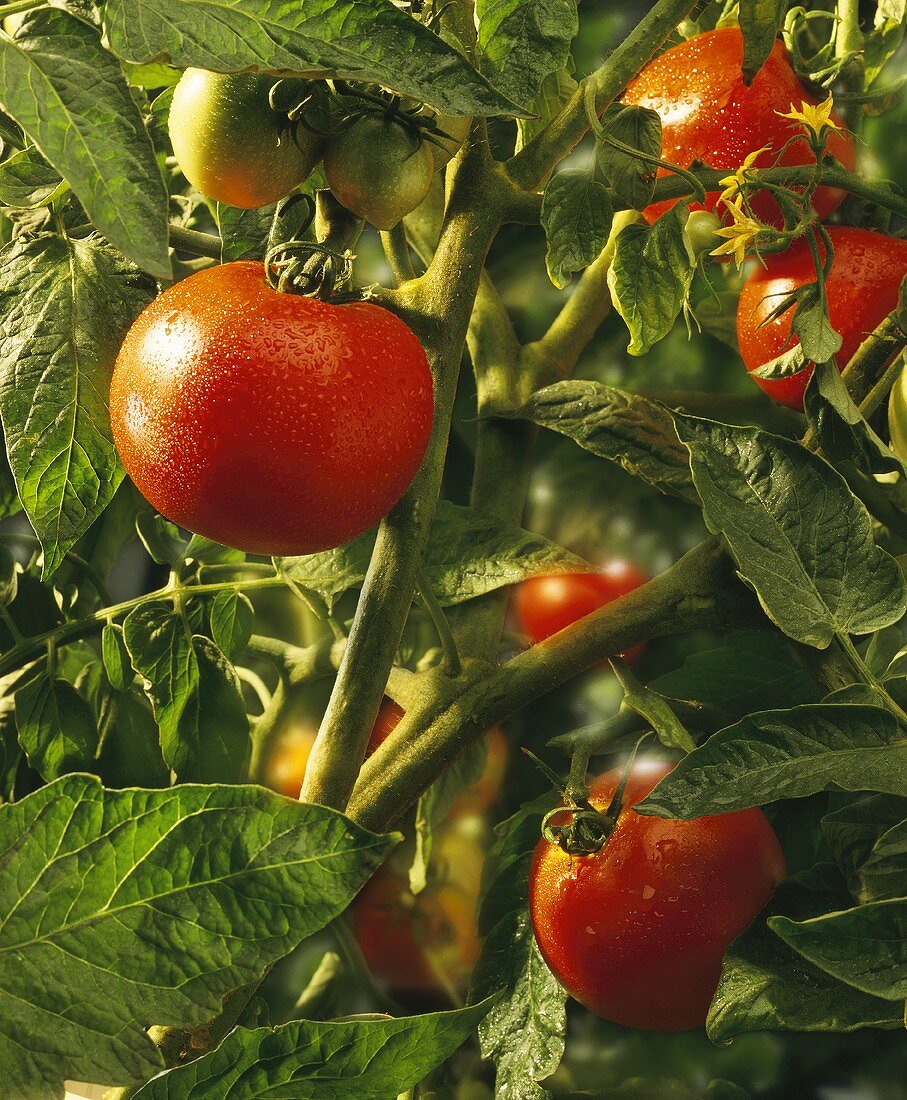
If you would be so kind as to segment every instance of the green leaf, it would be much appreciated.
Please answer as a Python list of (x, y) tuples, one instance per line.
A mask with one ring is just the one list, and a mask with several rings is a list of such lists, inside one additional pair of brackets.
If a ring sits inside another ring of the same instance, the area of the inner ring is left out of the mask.
[[(216, 217), (222, 241), (221, 258), (223, 263), (246, 259), (262, 260), (269, 245), (277, 204), (273, 204), (255, 209), (239, 209), (219, 202), (216, 206)], [(276, 234), (271, 243), (286, 242), (302, 236), (303, 220), (307, 215), (307, 207), (300, 202), (284, 211)], [(317, 167), (302, 185), (296, 188), (296, 192), (307, 194), (314, 199), (318, 190), (327, 186), (323, 171)]]
[(162, 516), (150, 510), (142, 510), (137, 516), (135, 522), (136, 530), (141, 541), (150, 556), (157, 564), (167, 565), (172, 569), (177, 568), (186, 558), (188, 553), (186, 541), (177, 526)]
[(6, 608), (14, 602), (18, 593), (19, 567), (10, 550), (5, 546), (0, 545), (0, 607)]
[(861, 885), (859, 871), (869, 856), (876, 841), (890, 828), (907, 818), (907, 798), (888, 795), (873, 795), (852, 801), (824, 816), (821, 823), (822, 833), (845, 877), (853, 895), (857, 896)]
[(32, 14), (15, 39), (0, 38), (0, 84), (3, 109), (16, 120), (51, 165), (65, 178), (96, 228), (120, 251), (153, 276), (171, 278), (167, 223), (167, 193), (148, 133), (118, 62), (102, 46), (98, 29), (64, 11), (48, 9)]
[(691, 479), (688, 453), (677, 437), (672, 413), (664, 406), (643, 396), (590, 381), (561, 381), (537, 391), (515, 415), (571, 438), (587, 451), (617, 463), (631, 474), (662, 492), (698, 504), (699, 499)]
[(860, 887), (857, 896), (862, 901), (882, 900), (904, 895), (907, 882), (907, 820), (902, 820), (878, 837), (859, 873)]
[(117, 624), (107, 623), (102, 633), (102, 655), (104, 668), (111, 685), (118, 691), (126, 691), (134, 680), (135, 676), (126, 647), (122, 627)]
[(16, 690), (15, 707), (19, 741), (31, 766), (48, 782), (68, 772), (88, 770), (91, 766), (98, 744), (98, 732), (93, 713), (87, 701), (65, 680), (42, 675)]
[(608, 282), (614, 304), (629, 329), (632, 338), (627, 351), (634, 356), (643, 355), (670, 332), (682, 308), (691, 284), (694, 270), (690, 262), (683, 233), (688, 211), (684, 204), (678, 204), (651, 225), (630, 224), (617, 236), (613, 262), (608, 273)]
[[(783, 941), (823, 971), (863, 992), (892, 1001), (903, 1002), (907, 994), (907, 899), (898, 899), (876, 902), (802, 921), (794, 921), (782, 916), (771, 918), (768, 925)], [(893, 1011), (900, 1009), (900, 1019), (903, 1024), (903, 1004), (893, 1006)]]
[(549, 74), (542, 82), (537, 95), (531, 103), (533, 118), (517, 119), (518, 135), (516, 145), (517, 152), (523, 148), (546, 127), (549, 122), (560, 112), (576, 91), (578, 86), (576, 81), (568, 70), (565, 68)]
[(556, 173), (547, 184), (542, 200), (541, 219), (546, 237), (546, 264), (550, 280), (558, 289), (569, 285), (574, 273), (587, 267), (598, 257), (608, 240), (613, 216), (613, 207), (607, 188), (594, 178), (594, 173), (588, 169), (568, 169)]
[[(540, 573), (589, 569), (588, 564), (544, 537), (498, 522), (471, 509), (442, 500), (438, 506), (423, 561), (426, 577), (435, 595), (444, 606), (455, 605)], [(331, 608), (341, 594), (361, 584), (368, 566), (375, 534), (371, 533), (343, 547), (314, 555), (274, 559), (278, 572), (304, 589), (317, 592)]]
[(11, 155), (0, 164), (0, 206), (24, 209), (46, 205), (60, 186), (61, 180), (59, 173), (49, 165), (32, 145)]
[(170, 786), (170, 772), (162, 758), (157, 725), (148, 702), (136, 688), (127, 692), (114, 691), (105, 693), (100, 705), (99, 724), (100, 741), (96, 765), (97, 772), (107, 787), (121, 788), (130, 787), (158, 788)]
[(488, 83), (459, 52), (410, 15), (383, 0), (351, 0), (341, 5), (320, 3), (288, 5), (277, 0), (232, 0), (227, 4), (213, 0), (107, 0), (103, 19), (112, 50), (124, 60), (138, 63), (166, 59), (179, 68), (198, 67), (229, 73), (253, 68), (321, 77), (338, 77), (379, 84), (391, 90), (427, 102), (445, 114), (465, 116), (522, 113)]
[(198, 534), (192, 534), (189, 542), (183, 550), (185, 560), (194, 561), (204, 564), (234, 564), (244, 562), (246, 555), (241, 551), (230, 548)]
[[(708, 1014), (707, 1031), (712, 1041), (726, 1041), (742, 1033), (762, 1031), (849, 1032), (865, 1027), (903, 1027), (903, 1011), (890, 1002), (862, 993), (832, 978), (781, 942), (760, 917), (731, 945), (724, 958), (721, 977)], [(790, 878), (778, 885), (767, 915), (803, 920), (849, 906), (851, 901), (839, 874), (830, 864), (821, 865)]]
[(527, 900), (530, 863), (540, 836), (542, 817), (552, 805), (548, 795), (529, 803), (495, 829), (496, 838), (488, 856), (483, 879), (485, 890), (479, 917), (479, 932), (484, 938), (482, 951), (473, 973), (470, 1001), (475, 1002), (497, 992), (502, 994), (478, 1029), (482, 1054), (493, 1061), (496, 1069), (496, 1095), (518, 1097), (522, 1100), (542, 1100), (548, 1094), (537, 1084), (555, 1072), (564, 1053), (566, 1022), (566, 994), (542, 959), (532, 929)]
[(212, 638), (226, 656), (231, 657), (244, 650), (252, 634), (255, 615), (254, 609), (249, 599), (243, 593), (236, 591), (224, 591), (217, 594), (210, 611)]
[(838, 788), (851, 791), (874, 791), (907, 796), (907, 737), (890, 712), (879, 707), (857, 704), (815, 704), (751, 715), (717, 733), (682, 760), (635, 809), (640, 813), (686, 819), (763, 805), (780, 799), (803, 797), (824, 790)]
[(334, 811), (285, 799), (257, 787), (180, 786), (167, 791), (105, 791), (92, 776), (69, 776), (0, 811), (0, 1071), (8, 1095), (38, 1100), (58, 1100), (64, 1079), (99, 1079), (112, 1086), (138, 1083), (164, 1067), (144, 1028), (156, 1022), (190, 1028), (208, 1022), (220, 1012), (222, 998), (231, 990), (259, 979), (271, 964), (341, 913), (394, 844), (394, 838), (373, 835)]
[(69, 240), (47, 235), (10, 245), (0, 253), (0, 314), (4, 319), (0, 339), (0, 407), (10, 461), (21, 500), (45, 551), (44, 573), (51, 577), (70, 549), (108, 505), (124, 475), (111, 438), (107, 400), (112, 367), (125, 332), (154, 293), (153, 284), (116, 253), (95, 239)]
[(753, 587), (768, 616), (793, 639), (820, 648), (827, 647), (836, 635), (871, 633), (899, 619), (907, 609), (907, 586), (895, 560), (874, 544), (869, 516), (838, 473), (799, 444), (754, 428), (730, 426), (676, 415), (677, 433), (690, 450), (693, 479), (703, 503), (705, 520), (710, 530), (725, 535), (742, 577)]
[(783, 708), (819, 701), (819, 693), (815, 683), (795, 660), (784, 635), (767, 629), (729, 633), (717, 648), (688, 656), (682, 666), (651, 681), (649, 686), (659, 693), (670, 697), (695, 700), (741, 718), (754, 710)]
[(743, 75), (744, 83), (749, 86), (769, 56), (779, 32), (783, 25), (788, 5), (786, 0), (740, 0), (738, 17), (743, 38)]
[(533, 102), (545, 77), (564, 68), (570, 58), (570, 45), (579, 28), (576, 0), (476, 0), (475, 19), (483, 70), (488, 74), (494, 85), (516, 103), (529, 104)]
[(689, 732), (672, 709), (670, 703), (665, 698), (648, 686), (641, 684), (633, 674), (627, 663), (619, 658), (611, 658), (611, 666), (624, 691), (623, 705), (629, 708), (644, 719), (652, 727), (661, 743), (667, 747), (689, 753), (695, 748), (695, 743)]
[(182, 782), (235, 782), (244, 765), (249, 748), (249, 725), (235, 671), (213, 641), (189, 632), (181, 616), (167, 602), (152, 601), (133, 610), (124, 622), (124, 638), (133, 665), (146, 682), (146, 690), (158, 722), (164, 760)]
[[(656, 169), (652, 164), (632, 155), (629, 150), (637, 150), (656, 160), (660, 159), (662, 140), (661, 118), (656, 111), (641, 106), (616, 103), (609, 107), (602, 120), (603, 134), (596, 137), (595, 154), (600, 171), (607, 179), (616, 194), (633, 209), (641, 210), (651, 202), (655, 185)], [(625, 150), (610, 143), (609, 138), (629, 148)]]
[(229, 1094), (230, 1100), (310, 1100), (386, 1100), (411, 1088), (456, 1051), (486, 1015), (490, 1006), (488, 1002), (458, 1010), (394, 1019), (351, 1019), (340, 1021), (299, 1020), (271, 1029), (234, 1029), (216, 1050), (187, 1065), (171, 1070), (139, 1089), (135, 1100), (219, 1100)]
[(851, 397), (836, 367), (830, 362), (817, 364), (805, 392), (804, 411), (824, 454), (834, 462), (849, 461), (866, 474), (897, 472), (907, 478), (907, 469), (899, 457), (880, 438), (865, 419)]
[(791, 328), (799, 339), (804, 356), (809, 360), (818, 363), (831, 359), (840, 349), (842, 341), (841, 337), (832, 327), (826, 310), (821, 301), (815, 288), (811, 287), (799, 297), (791, 323)]

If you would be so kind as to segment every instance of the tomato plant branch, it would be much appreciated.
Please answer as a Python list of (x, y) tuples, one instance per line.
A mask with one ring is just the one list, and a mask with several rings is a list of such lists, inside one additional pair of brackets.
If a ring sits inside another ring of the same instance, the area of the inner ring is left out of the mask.
[(646, 640), (704, 628), (721, 628), (759, 614), (754, 600), (736, 578), (733, 564), (717, 538), (709, 538), (651, 581), (498, 667), (484, 661), (466, 661), (463, 678), (447, 686), (436, 680), (434, 698), (414, 713), (407, 713), (395, 731), (365, 764), (347, 809), (351, 816), (369, 828), (386, 829), (417, 799), (442, 770), (491, 727), (507, 719), (529, 703), (610, 655)]
[(300, 798), (343, 810), (356, 781), (414, 594), (422, 556), (440, 491), (458, 374), (473, 305), (488, 250), (502, 220), (501, 181), (495, 174), (483, 128), (476, 124), (453, 168), (445, 216), (437, 249), (425, 274), (397, 290), (394, 300), (426, 349), (435, 384), (435, 419), (427, 453), (408, 491), (381, 524), (332, 694), (310, 757)]
[(563, 159), (584, 137), (589, 127), (585, 104), (586, 87), (592, 85), (596, 110), (600, 114), (616, 99), (630, 81), (647, 63), (678, 24), (687, 17), (696, 4), (696, 0), (660, 0), (641, 20), (601, 67), (582, 81), (564, 108), (547, 127), (508, 162), (509, 173), (516, 183), (527, 190), (534, 190), (553, 167)]
[(206, 257), (217, 260), (222, 260), (222, 241), (219, 236), (188, 229), (172, 224), (169, 227), (169, 240), (172, 248), (198, 256)]

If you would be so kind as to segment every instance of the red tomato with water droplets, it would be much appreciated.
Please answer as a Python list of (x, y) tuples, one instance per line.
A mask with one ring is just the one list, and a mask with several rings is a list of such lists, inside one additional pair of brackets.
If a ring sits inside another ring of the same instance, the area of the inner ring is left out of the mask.
[[(830, 323), (842, 338), (842, 346), (836, 356), (837, 365), (843, 370), (867, 335), (897, 306), (900, 283), (907, 274), (907, 241), (862, 229), (832, 226), (827, 228), (834, 250), (832, 269), (825, 283)], [(806, 240), (798, 239), (786, 252), (764, 256), (764, 264), (755, 268), (742, 289), (737, 310), (738, 345), (748, 371), (753, 371), (779, 355), (798, 340), (791, 340), (792, 307), (773, 320), (767, 320), (776, 306), (795, 289), (815, 280), (815, 268)], [(804, 393), (813, 369), (811, 365), (796, 375), (778, 379), (753, 379), (759, 386), (777, 402), (802, 410)], [(820, 244), (820, 251), (824, 259), (826, 249)]]
[[(762, 811), (754, 809), (684, 821), (638, 815), (631, 807), (643, 799), (674, 765), (646, 759), (633, 765), (617, 825), (601, 850), (591, 855), (569, 855), (543, 838), (537, 846), (530, 871), (529, 902), (535, 936), (547, 964), (565, 989), (591, 1012), (617, 1023), (650, 1030), (679, 1031), (702, 1026), (719, 979), (723, 955), (728, 947), (765, 906), (786, 870), (779, 843)], [(621, 779), (621, 768), (601, 775), (591, 786), (590, 801), (597, 809), (606, 809)]]
[[(813, 163), (815, 159), (802, 132), (792, 120), (779, 117), (776, 112), (819, 102), (802, 85), (792, 68), (785, 46), (779, 39), (749, 88), (742, 81), (743, 40), (739, 28), (728, 27), (702, 33), (672, 48), (650, 62), (628, 86), (622, 102), (654, 109), (662, 118), (663, 159), (686, 169), (698, 160), (713, 168), (737, 169), (748, 154), (768, 145), (770, 149), (755, 159), (754, 167), (770, 167), (781, 148), (792, 138), (796, 139), (780, 157), (780, 165), (791, 166)], [(826, 150), (850, 170), (854, 168), (854, 146), (849, 134), (831, 133)], [(752, 207), (759, 218), (768, 223), (781, 226), (784, 221), (774, 200), (764, 191), (753, 198)], [(825, 187), (817, 189), (812, 204), (823, 219), (832, 213), (844, 198), (843, 191)], [(652, 204), (642, 213), (652, 223), (678, 200)], [(715, 209), (719, 192), (707, 194), (706, 209)], [(667, 170), (658, 170), (659, 177), (669, 174)], [(836, 114), (832, 116), (840, 125), (843, 121)]]
[[(541, 575), (527, 579), (517, 586), (514, 596), (514, 609), (520, 629), (535, 643), (542, 641), (644, 584), (649, 580), (648, 576), (631, 563), (620, 560), (610, 563), (599, 572)], [(640, 654), (643, 647), (635, 647), (626, 654), (631, 660)]]
[(172, 286), (147, 307), (129, 331), (117, 359), (109, 395), (113, 436), (126, 470), (144, 496), (165, 516), (190, 530), (251, 553), (285, 555), (312, 553), (344, 544), (376, 524), (404, 493), (419, 465), (430, 436), (433, 412), (432, 381), (425, 353), (413, 332), (391, 312), (366, 302), (337, 305), (271, 289), (261, 262), (236, 262), (204, 270)]

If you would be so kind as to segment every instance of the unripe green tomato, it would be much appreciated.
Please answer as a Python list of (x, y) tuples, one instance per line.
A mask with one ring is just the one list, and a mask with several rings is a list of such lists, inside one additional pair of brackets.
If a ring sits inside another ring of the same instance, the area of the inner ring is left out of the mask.
[(890, 438), (892, 448), (902, 460), (907, 460), (907, 372), (903, 369), (892, 389), (889, 401), (888, 414), (888, 419)]
[(212, 199), (240, 208), (257, 208), (280, 200), (309, 176), (321, 156), (322, 139), (299, 126), (295, 138), (286, 122), (286, 116), (269, 107), (269, 91), (278, 78), (268, 74), (224, 74), (189, 68), (175, 87), (169, 117), (169, 127), (174, 153), (184, 175), (197, 190)]
[(433, 140), (428, 142), (435, 170), (439, 171), (459, 152), (468, 134), (472, 121), (470, 117), (448, 116), (437, 115), (435, 119), (435, 124), (441, 133), (435, 135)]
[(717, 230), (722, 226), (719, 218), (713, 213), (703, 210), (695, 210), (690, 212), (683, 231), (685, 244), (691, 262), (695, 263), (701, 254), (709, 252), (723, 243), (722, 238), (717, 235)]
[(381, 230), (388, 230), (423, 202), (431, 186), (434, 168), (430, 144), (422, 140), (416, 131), (382, 115), (368, 114), (359, 117), (340, 133), (330, 139), (324, 154), (324, 171), (329, 187), (339, 202), (354, 214), (365, 219)]

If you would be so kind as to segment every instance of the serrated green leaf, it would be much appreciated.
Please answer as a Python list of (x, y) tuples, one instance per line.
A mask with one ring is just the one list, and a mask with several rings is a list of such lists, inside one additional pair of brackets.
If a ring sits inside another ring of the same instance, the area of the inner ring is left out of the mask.
[(564, 1053), (566, 1022), (566, 995), (542, 958), (535, 939), (528, 910), (528, 880), (532, 855), (540, 837), (542, 817), (551, 807), (551, 798), (546, 796), (526, 805), (495, 829), (496, 838), (488, 856), (483, 877), (484, 892), (479, 919), (479, 930), (485, 941), (473, 974), (470, 1000), (474, 1002), (498, 992), (500, 997), (478, 1029), (482, 1054), (496, 1065), (496, 1094), (518, 1097), (522, 1100), (542, 1100), (548, 1094), (538, 1085), (556, 1070)]
[[(757, 1031), (850, 1032), (865, 1027), (903, 1027), (903, 1013), (896, 1004), (860, 992), (834, 979), (785, 945), (771, 931), (761, 916), (731, 945), (724, 958), (721, 977), (709, 1011), (706, 1028), (712, 1041), (726, 1041), (737, 1035)], [(777, 888), (767, 915), (802, 920), (849, 906), (850, 899), (841, 877), (831, 865), (825, 864), (785, 880)]]
[(49, 165), (32, 145), (11, 155), (0, 164), (0, 206), (15, 208), (31, 208), (47, 204), (60, 186), (61, 180), (59, 173)]
[(111, 439), (107, 398), (112, 367), (125, 331), (154, 294), (153, 284), (116, 253), (95, 239), (72, 240), (46, 235), (7, 246), (0, 254), (0, 314), (4, 319), (0, 339), (0, 407), (11, 466), (25, 510), (45, 549), (44, 574), (51, 577), (69, 550), (109, 504), (124, 474)]
[(344, 4), (287, 5), (276, 0), (231, 0), (227, 4), (211, 0), (107, 0), (103, 21), (113, 52), (128, 62), (140, 63), (165, 58), (178, 68), (199, 67), (229, 73), (253, 68), (321, 77), (341, 77), (372, 83), (428, 103), (447, 114), (465, 116), (521, 113), (471, 66), (464, 56), (413, 17), (383, 0), (351, 0)]
[(830, 359), (840, 350), (842, 338), (832, 327), (825, 308), (819, 298), (817, 291), (811, 290), (803, 295), (796, 306), (791, 323), (792, 331), (798, 336), (804, 356), (815, 363), (820, 363)]
[(871, 633), (899, 619), (907, 609), (907, 587), (895, 560), (874, 544), (869, 516), (838, 473), (797, 443), (753, 428), (726, 425), (675, 415), (678, 435), (690, 450), (693, 479), (703, 503), (705, 520), (711, 531), (725, 535), (742, 577), (753, 586), (767, 615), (791, 638), (824, 649), (836, 635)]
[[(616, 194), (633, 209), (642, 210), (652, 201), (657, 168), (645, 160), (633, 156), (629, 150), (636, 150), (657, 161), (661, 156), (662, 133), (661, 118), (656, 111), (641, 106), (616, 103), (611, 105), (602, 118), (603, 133), (596, 138), (595, 153), (598, 166)], [(629, 149), (617, 147), (608, 140), (612, 140)]]
[(164, 791), (105, 791), (92, 776), (69, 776), (0, 811), (0, 1070), (7, 1094), (37, 1100), (59, 1100), (64, 1079), (99, 1079), (112, 1086), (139, 1083), (164, 1067), (144, 1028), (155, 1022), (187, 1027), (205, 1024), (220, 1012), (223, 995), (258, 978), (271, 964), (342, 912), (395, 842), (393, 838), (372, 835), (334, 811), (285, 799), (257, 787), (209, 787), (185, 785)]
[(754, 714), (718, 732), (682, 760), (635, 809), (641, 814), (687, 819), (763, 805), (780, 799), (803, 797), (824, 790), (874, 791), (907, 796), (907, 736), (889, 711), (870, 705), (825, 703)]
[(672, 413), (664, 406), (643, 396), (590, 381), (578, 380), (559, 382), (537, 391), (515, 415), (573, 439), (587, 451), (617, 463), (630, 473), (661, 491), (692, 503), (698, 503), (699, 499), (692, 482), (687, 451), (677, 437)]
[(903, 1024), (903, 1002), (907, 994), (907, 899), (899, 899), (876, 902), (796, 922), (782, 916), (771, 918), (768, 925), (783, 941), (823, 971), (865, 993), (898, 1003)]
[(168, 603), (154, 601), (135, 608), (124, 622), (124, 638), (134, 668), (143, 676), (159, 727), (163, 758), (181, 782), (235, 782), (243, 769), (249, 749), (249, 724), (235, 671), (216, 645), (209, 639), (190, 633), (181, 616)]
[(883, 833), (901, 821), (907, 819), (907, 798), (889, 795), (874, 795), (855, 800), (825, 815), (821, 823), (823, 835), (846, 879), (852, 894), (856, 897), (860, 886), (859, 870), (869, 856), (875, 843)]
[(477, 0), (475, 10), (478, 44), (481, 53), (482, 67), (495, 86), (516, 103), (527, 105), (533, 102), (545, 77), (563, 68), (568, 60), (571, 43), (579, 28), (576, 0)]
[(608, 283), (614, 305), (627, 325), (631, 336), (628, 352), (636, 356), (643, 355), (670, 332), (682, 308), (691, 284), (694, 270), (690, 262), (682, 230), (689, 212), (684, 204), (678, 204), (651, 225), (630, 224), (617, 236), (613, 262), (608, 273)]
[(860, 887), (857, 895), (860, 900), (865, 902), (903, 896), (907, 890), (907, 820), (901, 820), (878, 837), (859, 872)]
[(607, 242), (613, 217), (613, 206), (607, 188), (594, 178), (594, 173), (588, 169), (568, 169), (556, 173), (546, 186), (542, 201), (541, 218), (546, 237), (546, 265), (551, 282), (558, 288), (563, 288), (569, 284), (574, 273), (588, 267), (599, 255)]
[(243, 593), (236, 591), (225, 591), (218, 593), (210, 609), (210, 622), (213, 639), (226, 656), (231, 657), (244, 650), (252, 634), (255, 615), (254, 609), (249, 599)]
[(87, 701), (65, 680), (41, 675), (18, 689), (15, 695), (15, 707), (19, 741), (31, 766), (48, 782), (66, 773), (90, 769), (98, 745), (98, 732), (93, 713)]
[(490, 1006), (486, 1003), (461, 1009), (397, 1019), (352, 1019), (341, 1021), (298, 1020), (272, 1029), (235, 1029), (216, 1050), (193, 1062), (161, 1075), (139, 1090), (135, 1100), (219, 1100), (229, 1094), (230, 1100), (349, 1100), (386, 1100), (409, 1089), (456, 1051), (487, 1013)]
[(47, 9), (32, 14), (15, 39), (0, 38), (0, 105), (27, 133), (48, 162), (65, 178), (96, 228), (117, 248), (143, 269), (162, 279), (171, 277), (167, 225), (167, 193), (150, 138), (118, 62), (102, 46), (98, 29), (63, 10)]
[(743, 38), (743, 62), (742, 67), (744, 83), (749, 86), (769, 56), (783, 24), (788, 5), (786, 0), (739, 0), (739, 16), (740, 27)]

